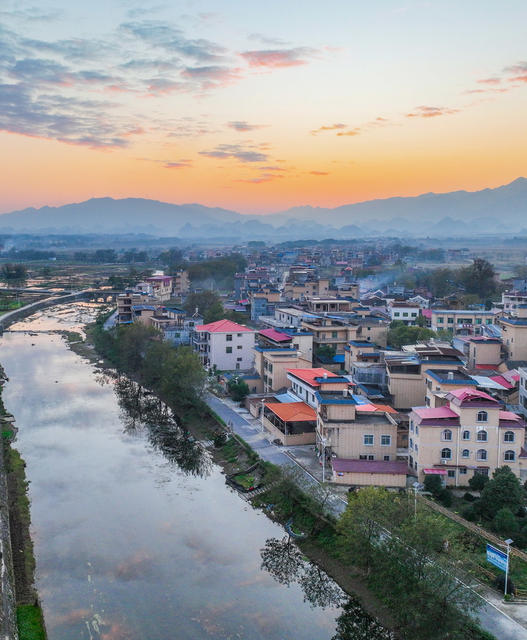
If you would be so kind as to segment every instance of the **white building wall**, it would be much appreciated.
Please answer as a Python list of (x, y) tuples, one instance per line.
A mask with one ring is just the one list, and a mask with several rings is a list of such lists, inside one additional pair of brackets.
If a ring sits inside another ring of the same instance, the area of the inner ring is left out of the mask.
[[(240, 333), (223, 333), (216, 332), (210, 333), (209, 343), (210, 349), (208, 354), (210, 366), (215, 366), (220, 370), (226, 371), (237, 370), (248, 370), (252, 368), (254, 364), (254, 354), (255, 336), (256, 332), (252, 331), (245, 331)], [(230, 341), (226, 338), (231, 335)]]

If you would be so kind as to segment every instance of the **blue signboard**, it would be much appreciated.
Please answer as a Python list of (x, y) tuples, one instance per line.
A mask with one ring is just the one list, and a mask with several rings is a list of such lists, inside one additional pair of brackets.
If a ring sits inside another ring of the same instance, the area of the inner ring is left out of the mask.
[(508, 558), (506, 553), (496, 548), (489, 544), (487, 544), (486, 549), (486, 555), (487, 561), (504, 571), (507, 571)]

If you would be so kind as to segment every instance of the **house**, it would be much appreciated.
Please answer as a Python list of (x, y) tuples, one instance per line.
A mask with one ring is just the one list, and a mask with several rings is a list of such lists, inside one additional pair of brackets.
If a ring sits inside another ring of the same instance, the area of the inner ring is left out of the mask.
[(391, 321), (400, 321), (409, 326), (416, 326), (420, 314), (420, 306), (417, 304), (413, 304), (408, 301), (401, 302), (397, 301), (394, 301), (389, 304), (388, 309), (390, 314)]
[(156, 302), (152, 297), (147, 294), (128, 290), (126, 292), (117, 296), (117, 324), (130, 324), (134, 322), (134, 315), (133, 306), (137, 307), (140, 305), (152, 305)]
[(398, 409), (408, 409), (414, 406), (421, 406), (425, 404), (426, 389), (424, 372), (428, 369), (444, 369), (453, 370), (463, 368), (462, 354), (448, 345), (430, 342), (406, 347), (400, 352), (384, 352), (384, 356), (386, 368), (388, 390), (391, 398), (391, 404)]
[(475, 369), (483, 365), (487, 365), (498, 366), (502, 360), (502, 340), (498, 338), (494, 338), (485, 336), (455, 336), (452, 342), (453, 346), (465, 355), (468, 369)]
[(158, 307), (154, 315), (149, 318), (149, 323), (155, 328), (162, 332), (165, 340), (172, 342), (175, 346), (186, 345), (191, 345), (193, 335), (196, 325), (201, 325), (204, 319), (196, 313), (191, 316), (187, 315), (186, 311), (173, 307)]
[(204, 367), (215, 368), (222, 371), (237, 370), (245, 371), (252, 369), (254, 356), (255, 331), (243, 325), (224, 319), (212, 323), (196, 325), (192, 340), (193, 348), (198, 354)]
[(506, 465), (522, 480), (527, 470), (522, 466), (527, 459), (521, 459), (525, 438), (525, 422), (515, 413), (504, 410), (500, 402), (486, 393), (470, 387), (464, 387), (448, 392), (446, 405), (439, 407), (414, 407), (410, 413), (409, 440), (409, 462), (420, 482), (428, 474), (441, 474), (448, 485), (465, 486), (474, 474), (491, 475), (496, 468)]
[(519, 404), (521, 412), (524, 417), (527, 417), (527, 367), (522, 367), (518, 369), (520, 377), (519, 384)]
[(527, 360), (527, 305), (518, 305), (515, 316), (500, 317), (497, 323), (501, 329), (503, 346), (506, 352), (507, 360), (520, 361)]
[(172, 276), (158, 275), (154, 275), (144, 280), (140, 285), (143, 289), (147, 293), (158, 301), (163, 302), (167, 301), (171, 298), (174, 278)]
[(262, 380), (263, 393), (267, 393), (281, 390), (287, 387), (289, 384), (287, 373), (289, 369), (296, 368), (307, 368), (311, 367), (311, 360), (304, 359), (300, 351), (292, 348), (268, 347), (257, 345), (254, 348), (255, 355), (254, 360), (254, 368)]
[(181, 297), (185, 296), (189, 292), (190, 284), (188, 273), (186, 270), (181, 269), (176, 272), (173, 277), (172, 290), (172, 296)]
[(491, 325), (495, 323), (498, 317), (497, 311), (451, 309), (447, 310), (443, 309), (431, 309), (431, 329), (437, 332), (442, 329), (452, 331), (454, 335), (458, 334), (469, 335), (478, 335), (482, 333), (482, 327), (485, 325)]

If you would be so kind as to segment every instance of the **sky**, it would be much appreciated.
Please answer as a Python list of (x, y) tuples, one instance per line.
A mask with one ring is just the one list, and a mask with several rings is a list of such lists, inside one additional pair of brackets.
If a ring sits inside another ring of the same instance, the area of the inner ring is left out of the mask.
[(527, 174), (527, 3), (523, 0), (372, 0), (281, 1), (201, 0), (89, 0), (0, 0), (0, 212), (81, 201), (94, 197), (145, 197), (176, 203), (196, 202), (251, 213), (275, 212), (302, 205), (332, 207), (376, 198), (495, 187)]

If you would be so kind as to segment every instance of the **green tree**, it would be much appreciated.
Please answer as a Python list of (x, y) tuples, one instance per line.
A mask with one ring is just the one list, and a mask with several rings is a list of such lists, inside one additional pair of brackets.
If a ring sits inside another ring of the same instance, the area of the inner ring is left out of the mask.
[(416, 326), (406, 326), (403, 321), (397, 320), (391, 323), (388, 333), (387, 340), (389, 345), (396, 348), (399, 348), (407, 344), (413, 344), (436, 337), (435, 332), (427, 328)]
[(343, 554), (354, 564), (362, 567), (369, 571), (373, 565), (375, 557), (378, 552), (379, 543), (385, 524), (397, 522), (396, 515), (404, 506), (398, 497), (388, 493), (385, 489), (374, 487), (366, 487), (355, 493), (349, 494), (347, 507), (337, 524), (337, 529), (341, 537), (341, 546)]
[(0, 277), (8, 285), (19, 287), (23, 286), (27, 279), (27, 268), (22, 264), (4, 263), (1, 268)]
[(231, 396), (235, 401), (239, 402), (243, 401), (248, 394), (249, 394), (250, 390), (247, 384), (244, 380), (237, 376), (230, 379), (227, 384), (228, 390)]
[(494, 268), (487, 260), (480, 258), (476, 258), (470, 266), (463, 267), (459, 270), (458, 279), (460, 283), (464, 286), (467, 293), (477, 294), (481, 298), (485, 298), (495, 293), (497, 286)]
[(199, 293), (190, 293), (187, 297), (184, 304), (184, 309), (190, 314), (194, 313), (197, 309), (199, 313), (203, 316), (205, 324), (224, 318), (224, 308), (220, 297), (218, 293), (213, 291), (204, 291)]
[(495, 470), (492, 477), (482, 490), (480, 503), (482, 515), (489, 520), (493, 519), (500, 510), (507, 507), (512, 513), (517, 513), (524, 501), (524, 493), (519, 480), (507, 465)]
[(519, 531), (519, 525), (512, 511), (508, 508), (504, 507), (499, 510), (494, 517), (492, 524), (493, 529), (500, 535), (505, 538), (511, 538)]
[(425, 475), (424, 486), (425, 490), (432, 494), (434, 498), (437, 498), (443, 490), (443, 486), (441, 476), (437, 475)]
[(481, 491), (489, 481), (489, 476), (478, 473), (476, 473), (469, 479), (468, 483), (471, 489), (475, 491)]

